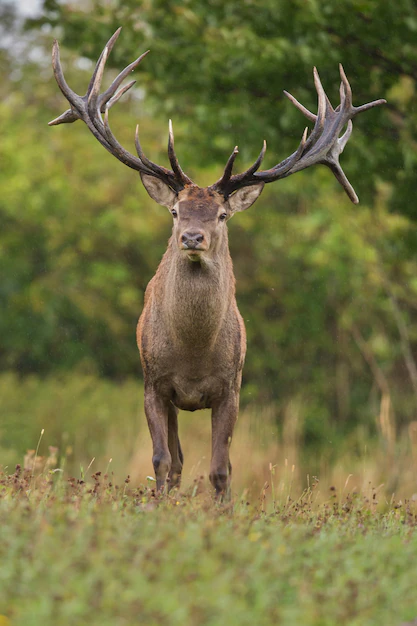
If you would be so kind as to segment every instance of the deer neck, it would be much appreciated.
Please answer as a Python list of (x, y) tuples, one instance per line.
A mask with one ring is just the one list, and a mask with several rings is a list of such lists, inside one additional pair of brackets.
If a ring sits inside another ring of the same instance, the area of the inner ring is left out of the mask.
[(163, 260), (164, 270), (164, 298), (163, 307), (165, 318), (171, 333), (180, 342), (198, 347), (208, 346), (214, 343), (223, 324), (228, 310), (235, 296), (235, 282), (230, 254), (226, 237), (218, 250), (207, 261), (199, 263), (190, 261), (185, 255), (181, 253), (171, 238)]

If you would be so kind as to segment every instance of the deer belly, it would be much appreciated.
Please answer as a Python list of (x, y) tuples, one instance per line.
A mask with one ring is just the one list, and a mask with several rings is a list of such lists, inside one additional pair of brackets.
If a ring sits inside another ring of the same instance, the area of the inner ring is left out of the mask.
[(206, 408), (210, 408), (213, 397), (218, 395), (218, 389), (217, 391), (218, 382), (213, 380), (214, 384), (210, 384), (211, 381), (206, 380), (198, 380), (182, 379), (174, 382), (172, 400), (173, 404), (180, 409), (184, 410), (193, 411)]

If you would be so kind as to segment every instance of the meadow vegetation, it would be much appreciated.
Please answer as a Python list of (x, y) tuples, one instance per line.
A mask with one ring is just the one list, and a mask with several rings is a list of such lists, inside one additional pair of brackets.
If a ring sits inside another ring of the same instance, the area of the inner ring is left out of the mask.
[(336, 623), (363, 626), (416, 624), (417, 607), (415, 584), (417, 573), (417, 502), (392, 502), (377, 510), (375, 503), (359, 493), (340, 496), (333, 490), (324, 503), (315, 503), (315, 485), (296, 498), (278, 496), (267, 508), (261, 500), (248, 501), (246, 496), (236, 497), (228, 504), (218, 504), (209, 493), (199, 490), (198, 482), (181, 494), (157, 495), (151, 487), (132, 487), (129, 478), (117, 483), (111, 474), (96, 472), (82, 478), (66, 478), (57, 468), (39, 475), (18, 465), (13, 473), (0, 475), (0, 618), (2, 626), (103, 624), (110, 625), (148, 624), (162, 626), (239, 625), (332, 626)]

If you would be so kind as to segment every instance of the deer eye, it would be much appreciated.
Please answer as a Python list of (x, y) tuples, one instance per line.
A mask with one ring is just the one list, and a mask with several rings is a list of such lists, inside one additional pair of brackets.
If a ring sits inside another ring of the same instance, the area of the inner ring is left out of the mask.
[(221, 215), (220, 213), (219, 220), (221, 221), (225, 221), (227, 217), (227, 213), (222, 213)]
[(178, 215), (176, 210), (174, 208), (171, 212), (173, 217), (176, 218)]

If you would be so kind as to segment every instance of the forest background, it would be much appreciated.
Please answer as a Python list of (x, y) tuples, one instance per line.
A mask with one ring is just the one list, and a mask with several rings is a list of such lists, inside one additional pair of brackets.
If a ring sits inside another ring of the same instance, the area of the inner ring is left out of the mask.
[[(37, 444), (41, 429), (46, 429), (39, 453), (47, 455), (47, 445), (57, 446), (73, 470), (93, 458), (116, 460), (113, 465), (141, 480), (152, 471), (141, 398), (141, 375), (134, 333), (146, 286), (164, 251), (171, 227), (171, 216), (148, 197), (137, 175), (108, 155), (81, 123), (50, 129), (46, 123), (68, 108), (52, 76), (50, 53), (53, 38), (58, 37), (67, 81), (79, 93), (83, 93), (103, 45), (119, 25), (124, 28), (109, 60), (105, 81), (149, 47), (152, 52), (135, 72), (137, 86), (111, 111), (111, 126), (123, 145), (132, 151), (135, 124), (140, 123), (142, 143), (150, 159), (166, 165), (167, 118), (173, 118), (177, 150), (183, 169), (202, 186), (215, 182), (235, 144), (239, 145), (238, 170), (253, 161), (267, 138), (266, 168), (288, 156), (299, 143), (306, 119), (282, 96), (285, 88), (312, 111), (317, 109), (311, 68), (316, 65), (331, 102), (338, 103), (338, 62), (342, 62), (353, 89), (354, 105), (385, 97), (389, 103), (359, 116), (341, 161), (362, 202), (352, 205), (327, 168), (317, 167), (266, 187), (256, 206), (230, 222), (230, 244), (237, 281), (237, 298), (249, 336), (242, 394), (242, 415), (231, 456), (240, 459), (242, 482), (286, 464), (303, 485), (307, 474), (344, 479), (357, 471), (358, 480), (384, 481), (387, 493), (401, 489), (413, 493), (417, 468), (417, 263), (416, 146), (417, 14), (413, 2), (281, 0), (207, 1), (114, 0), (66, 1), (45, 0), (37, 16), (23, 18), (12, 3), (1, 2), (0, 85), (0, 301), (0, 465), (12, 465)], [(193, 458), (189, 473), (203, 471), (209, 452), (209, 420), (195, 414), (181, 419)]]

